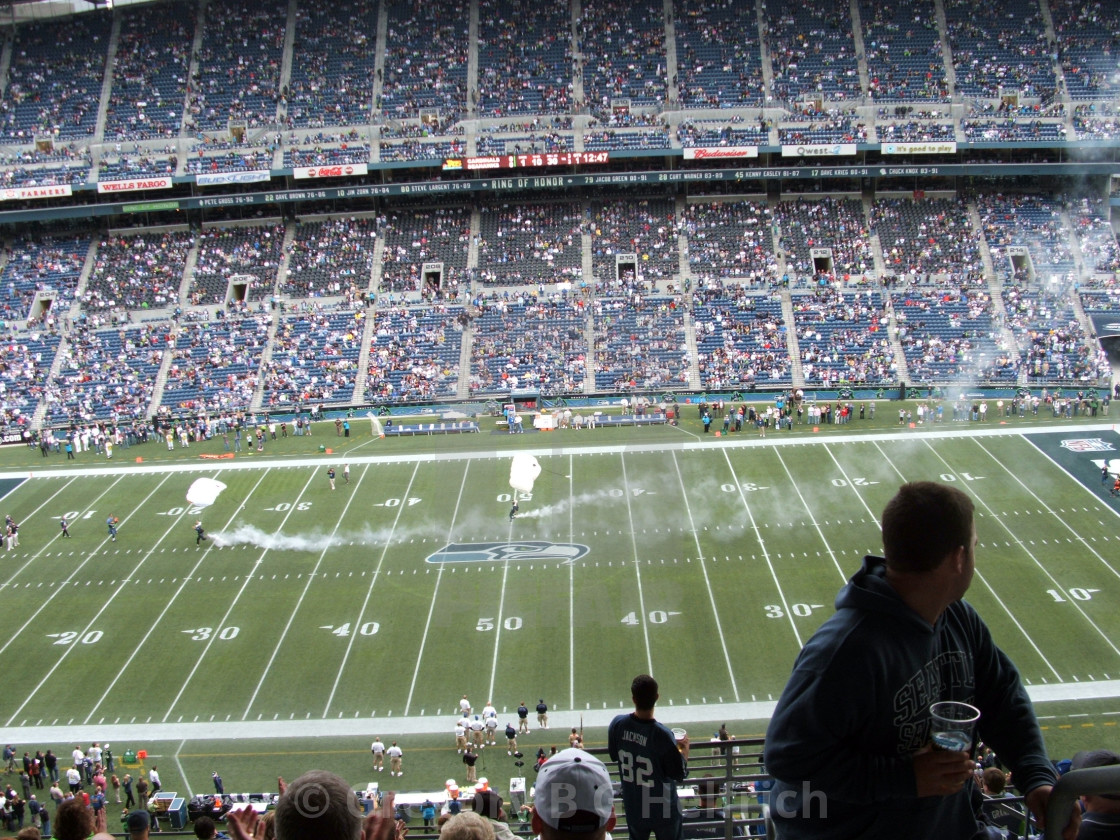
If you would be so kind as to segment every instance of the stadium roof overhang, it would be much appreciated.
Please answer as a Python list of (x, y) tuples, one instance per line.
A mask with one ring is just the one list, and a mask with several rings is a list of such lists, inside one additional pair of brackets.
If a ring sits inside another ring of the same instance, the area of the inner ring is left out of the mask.
[(156, 0), (25, 0), (25, 2), (0, 2), (0, 25), (9, 25), (63, 17), (94, 11), (98, 9), (110, 9), (121, 6), (152, 3)]

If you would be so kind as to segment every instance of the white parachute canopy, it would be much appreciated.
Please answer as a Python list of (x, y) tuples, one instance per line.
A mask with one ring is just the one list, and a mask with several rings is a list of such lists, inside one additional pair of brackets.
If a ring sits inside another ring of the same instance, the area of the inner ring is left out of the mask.
[(187, 501), (193, 505), (204, 507), (212, 505), (227, 485), (214, 479), (208, 478), (199, 478), (193, 482), (186, 494)]
[(542, 469), (540, 464), (534, 456), (526, 454), (518, 454), (513, 457), (510, 470), (510, 478), (509, 483), (512, 488), (527, 494), (532, 492), (535, 481), (540, 474)]

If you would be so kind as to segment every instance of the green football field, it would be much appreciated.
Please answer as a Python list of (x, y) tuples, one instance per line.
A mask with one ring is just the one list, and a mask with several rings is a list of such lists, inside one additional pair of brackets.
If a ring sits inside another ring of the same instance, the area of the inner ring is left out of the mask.
[[(76, 462), (6, 450), (2, 508), (21, 524), (19, 546), (6, 551), (0, 586), (1, 737), (25, 750), (110, 741), (116, 754), (144, 748), (159, 765), (165, 788), (206, 792), (211, 770), (221, 770), (228, 790), (269, 789), (274, 777), (326, 765), (362, 787), (371, 778), (367, 750), (374, 735), (402, 741), (407, 773), (395, 786), (423, 791), (461, 774), (451, 732), (464, 693), (478, 710), (492, 699), (505, 725), (519, 701), (550, 703), (552, 728), (523, 738), (521, 749), (566, 742), (564, 732), (582, 724), (590, 744), (602, 742), (605, 723), (628, 704), (628, 680), (646, 670), (662, 682), (659, 718), (705, 737), (725, 721), (736, 735), (760, 735), (800, 646), (831, 611), (835, 593), (866, 553), (880, 553), (878, 514), (901, 482), (920, 478), (953, 482), (974, 496), (978, 512), (978, 571), (969, 595), (1030, 685), (1054, 755), (1120, 741), (1115, 725), (1120, 709), (1120, 507), (1101, 480), (1101, 466), (1119, 458), (1120, 437), (1110, 425), (1056, 422), (905, 429), (885, 423), (756, 436), (705, 437), (696, 426), (394, 440), (329, 435), (284, 440), (229, 460), (201, 460), (224, 449), (217, 440), (168, 453), (162, 443), (115, 450), (113, 462), (86, 452)], [(512, 520), (510, 469), (514, 452), (531, 452), (544, 469)], [(187, 489), (202, 476), (227, 485), (213, 505), (202, 510), (186, 502)], [(503, 749), (483, 758), (483, 773), (514, 773)], [(197, 546), (193, 524), (201, 517), (210, 539)], [(117, 541), (108, 538), (107, 517), (119, 518)], [(62, 537), (58, 518), (67, 517), (72, 538)], [(339, 474), (333, 491), (325, 472), (332, 464)]]

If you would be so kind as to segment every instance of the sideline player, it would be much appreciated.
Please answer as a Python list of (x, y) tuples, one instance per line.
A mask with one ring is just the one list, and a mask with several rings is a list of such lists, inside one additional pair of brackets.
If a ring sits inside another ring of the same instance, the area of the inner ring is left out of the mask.
[(371, 751), (373, 759), (373, 763), (374, 769), (378, 772), (383, 771), (384, 765), (384, 756), (386, 748), (379, 736), (376, 736), (371, 746)]

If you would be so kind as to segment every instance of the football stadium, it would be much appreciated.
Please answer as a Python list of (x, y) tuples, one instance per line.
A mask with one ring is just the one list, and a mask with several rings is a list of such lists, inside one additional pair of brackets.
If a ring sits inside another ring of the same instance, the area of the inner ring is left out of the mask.
[[(1120, 3), (1041, 0), (763, 3), (759, 0), (579, 0), (543, 7), (511, 1), (46, 0), (0, 4), (0, 326), (0, 498), (6, 519), (0, 594), (5, 829), (42, 828), (74, 792), (98, 831), (129, 835), (128, 811), (146, 808), (164, 830), (205, 836), (198, 820), (245, 807), (273, 814), (281, 784), (316, 768), (341, 775), (365, 810), (395, 813), (415, 838), (438, 836), (426, 813), (485, 807), (503, 834), (541, 835), (529, 811), (543, 758), (577, 745), (607, 762), (617, 792), (615, 836), (641, 834), (644, 816), (624, 807), (633, 774), (613, 761), (612, 720), (633, 711), (632, 679), (657, 677), (656, 716), (691, 765), (679, 788), (685, 837), (917, 836), (914, 813), (940, 838), (943, 803), (971, 801), (980, 836), (1021, 837), (1045, 830), (1031, 815), (1037, 783), (1081, 779), (1120, 752), (1120, 500), (1120, 252), (1111, 208), (1120, 205)], [(902, 630), (871, 635), (842, 683), (810, 703), (798, 694), (817, 645), (835, 632), (838, 594), (871, 557), (888, 557), (877, 582), (902, 594), (884, 513), (912, 481), (971, 501), (974, 550), (927, 510), (917, 520), (931, 552), (950, 539), (949, 565), (918, 569), (908, 605), (954, 590), (938, 608), (980, 626), (966, 666), (933, 657), (905, 675), (914, 694), (881, 707)], [(852, 733), (889, 725), (926, 746), (933, 700), (975, 702), (981, 714), (959, 790), (922, 788), (929, 747), (863, 754)], [(846, 771), (830, 802), (865, 828), (801, 834), (817, 820), (772, 820), (774, 785), (830, 785), (824, 742), (793, 771), (797, 732), (888, 763)], [(1111, 801), (1082, 789), (1083, 833)], [(918, 787), (887, 784), (901, 765)]]

